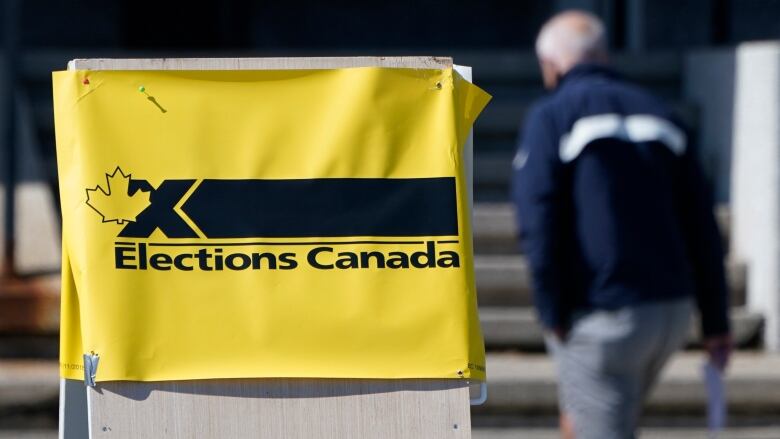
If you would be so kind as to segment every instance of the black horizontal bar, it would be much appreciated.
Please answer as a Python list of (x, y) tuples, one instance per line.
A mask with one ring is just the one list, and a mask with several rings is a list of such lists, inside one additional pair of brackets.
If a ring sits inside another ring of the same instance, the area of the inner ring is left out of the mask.
[(181, 208), (208, 238), (297, 237), (402, 236), (458, 236), (458, 228), (455, 177), (435, 178), (383, 179), (371, 178), (345, 178), (278, 180), (203, 180)]

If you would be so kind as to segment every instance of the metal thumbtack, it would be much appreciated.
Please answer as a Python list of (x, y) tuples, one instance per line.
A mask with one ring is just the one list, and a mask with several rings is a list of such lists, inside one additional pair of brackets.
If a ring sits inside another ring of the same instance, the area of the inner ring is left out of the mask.
[(91, 352), (83, 355), (84, 363), (84, 379), (85, 385), (91, 387), (95, 387), (96, 383), (95, 384), (96, 373), (99, 361), (99, 356), (93, 352)]

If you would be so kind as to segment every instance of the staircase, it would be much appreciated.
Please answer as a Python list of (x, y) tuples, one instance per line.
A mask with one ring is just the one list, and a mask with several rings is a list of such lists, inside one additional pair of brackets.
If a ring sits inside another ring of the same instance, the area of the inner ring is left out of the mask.
[[(542, 334), (531, 309), (531, 279), (526, 258), (517, 251), (514, 219), (511, 206), (507, 203), (482, 202), (475, 205), (474, 238), (476, 279), (482, 326), (488, 348), (516, 348), (524, 350), (539, 350), (543, 348)], [(732, 306), (732, 318), (735, 341), (738, 346), (755, 346), (761, 325), (761, 317), (744, 309), (746, 269), (745, 265), (727, 258), (726, 263)], [(725, 236), (728, 229), (728, 215), (726, 206), (718, 206), (718, 216)], [(698, 324), (693, 324), (689, 338), (689, 345), (695, 345), (698, 339)]]

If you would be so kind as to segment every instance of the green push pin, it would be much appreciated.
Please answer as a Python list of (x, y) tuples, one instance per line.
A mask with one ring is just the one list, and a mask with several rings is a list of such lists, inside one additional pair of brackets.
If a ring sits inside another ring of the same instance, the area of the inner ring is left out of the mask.
[(155, 98), (147, 93), (144, 85), (140, 85), (138, 88), (138, 91), (143, 94), (146, 95), (147, 99), (160, 109), (161, 113), (165, 113), (168, 111), (160, 105)]
[(146, 95), (148, 99), (153, 99), (146, 91), (145, 87), (146, 86), (142, 85), (138, 87), (138, 91), (143, 94)]

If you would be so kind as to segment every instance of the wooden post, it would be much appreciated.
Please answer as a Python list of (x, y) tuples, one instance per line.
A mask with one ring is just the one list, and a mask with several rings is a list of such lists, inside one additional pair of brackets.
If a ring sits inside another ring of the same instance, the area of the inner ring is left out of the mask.
[[(470, 438), (469, 381), (448, 379), (402, 379), (396, 380), (336, 379), (216, 379), (204, 380), (152, 382), (99, 382), (96, 387), (87, 389), (89, 438), (145, 439), (150, 438), (286, 438), (421, 438)], [(451, 58), (425, 57), (356, 57), (352, 58), (207, 58), (179, 59), (87, 59), (70, 61), (67, 68), (82, 70), (227, 70), (312, 69), (362, 67), (424, 68), (437, 69), (453, 67)], [(468, 140), (464, 162), (470, 171), (472, 164), (472, 147)], [(79, 410), (65, 407), (62, 412), (66, 418)]]

